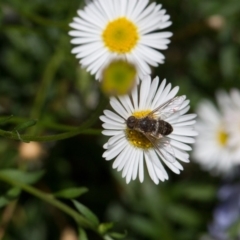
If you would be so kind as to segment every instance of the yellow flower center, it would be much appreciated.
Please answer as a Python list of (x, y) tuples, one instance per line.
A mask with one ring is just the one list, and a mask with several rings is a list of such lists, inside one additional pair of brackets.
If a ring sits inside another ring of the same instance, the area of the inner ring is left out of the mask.
[(224, 131), (223, 130), (219, 130), (217, 138), (218, 138), (218, 143), (222, 146), (226, 146), (228, 138), (228, 134)]
[(138, 29), (137, 29), (136, 25), (124, 17), (122, 17), (108, 23), (104, 31), (103, 32), (102, 37), (105, 45), (111, 52), (115, 52), (120, 54), (127, 53), (131, 52), (131, 51), (136, 45), (139, 39)]
[[(128, 139), (129, 143), (138, 148), (146, 149), (153, 148), (153, 146), (152, 144), (142, 133), (135, 130), (129, 129), (128, 128), (125, 130), (126, 138)], [(139, 111), (132, 114), (134, 116), (139, 119), (144, 117), (148, 115), (147, 114), (151, 112), (151, 110), (147, 110), (143, 111)]]

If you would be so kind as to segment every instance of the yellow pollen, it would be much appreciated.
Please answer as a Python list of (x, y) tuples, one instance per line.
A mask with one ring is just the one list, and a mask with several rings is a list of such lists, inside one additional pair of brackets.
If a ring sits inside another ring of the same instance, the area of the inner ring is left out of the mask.
[[(127, 128), (125, 132), (126, 133), (126, 137), (130, 143), (131, 144), (136, 147), (139, 148), (146, 149), (153, 148), (153, 146), (152, 144), (142, 133), (135, 130), (129, 129)], [(139, 119), (144, 117), (152, 111), (150, 110), (143, 110), (145, 111), (141, 111), (135, 112), (131, 115), (134, 116)]]
[(133, 113), (132, 115), (137, 118), (139, 118), (137, 119), (145, 117), (152, 111), (150, 110), (145, 110), (141, 111), (138, 111)]
[(105, 46), (112, 52), (113, 52), (121, 54), (132, 52), (131, 51), (136, 45), (139, 39), (138, 29), (137, 28), (135, 24), (134, 24), (129, 20), (124, 17), (122, 17), (108, 23), (104, 31), (103, 32), (102, 36)]
[(228, 136), (228, 135), (225, 131), (221, 130), (218, 132), (218, 136), (217, 136), (219, 144), (222, 146), (225, 146), (227, 144)]
[(141, 133), (135, 130), (126, 129), (126, 136), (128, 140), (130, 143), (131, 144), (136, 147), (140, 148), (145, 149), (153, 148), (152, 143)]

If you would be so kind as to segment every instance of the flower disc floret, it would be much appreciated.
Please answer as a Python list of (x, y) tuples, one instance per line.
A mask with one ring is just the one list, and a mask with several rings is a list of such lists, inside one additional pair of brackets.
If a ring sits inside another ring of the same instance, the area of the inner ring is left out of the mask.
[(217, 140), (221, 146), (224, 146), (222, 147), (226, 146), (229, 138), (228, 139), (228, 134), (227, 132), (223, 130), (219, 130), (217, 134)]
[(124, 17), (115, 20), (109, 23), (108, 24), (102, 35), (103, 41), (106, 47), (112, 52), (114, 52), (120, 54), (129, 53), (133, 50), (137, 43), (139, 38), (137, 27), (130, 21)]
[(153, 146), (151, 142), (141, 133), (135, 130), (127, 129), (126, 130), (126, 137), (130, 144), (131, 144), (135, 147), (140, 148), (144, 150), (151, 148), (153, 148)]

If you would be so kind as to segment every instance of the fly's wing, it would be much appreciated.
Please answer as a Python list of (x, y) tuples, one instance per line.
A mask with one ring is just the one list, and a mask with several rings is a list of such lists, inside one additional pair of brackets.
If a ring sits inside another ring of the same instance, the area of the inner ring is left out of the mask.
[(162, 104), (149, 113), (147, 116), (151, 116), (150, 117), (156, 114), (157, 115), (161, 117), (161, 119), (164, 119), (171, 116), (173, 114), (179, 110), (186, 97), (184, 95), (182, 96), (178, 96), (173, 98)]
[(154, 137), (149, 133), (143, 133), (146, 138), (151, 142), (154, 148), (160, 157), (165, 160), (171, 163), (174, 163), (176, 160), (173, 148), (172, 147), (169, 140), (167, 139), (162, 139), (160, 140)]

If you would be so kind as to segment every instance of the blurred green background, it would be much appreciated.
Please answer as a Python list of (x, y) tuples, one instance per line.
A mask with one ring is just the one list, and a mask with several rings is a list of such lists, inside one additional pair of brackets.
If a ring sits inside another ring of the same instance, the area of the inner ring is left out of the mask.
[[(208, 225), (212, 222), (213, 210), (218, 203), (216, 192), (225, 180), (205, 172), (195, 163), (184, 164), (184, 171), (178, 176), (168, 170), (170, 180), (155, 186), (145, 173), (145, 182), (141, 184), (136, 181), (126, 185), (125, 180), (121, 178), (121, 174), (112, 169), (112, 162), (107, 162), (101, 157), (103, 152), (102, 146), (107, 140), (100, 134), (88, 135), (81, 134), (74, 137), (59, 141), (31, 144), (0, 137), (0, 169), (13, 168), (30, 172), (45, 170), (45, 175), (33, 185), (44, 192), (52, 193), (64, 188), (86, 186), (90, 191), (77, 199), (90, 208), (99, 218), (101, 222), (114, 222), (114, 230), (120, 232), (127, 231), (126, 240), (185, 240), (208, 239)], [(101, 129), (101, 123), (97, 118), (105, 108), (109, 108), (108, 102), (99, 90), (99, 83), (83, 69), (81, 69), (74, 55), (70, 54), (71, 48), (68, 25), (76, 14), (77, 9), (84, 6), (84, 1), (78, 0), (67, 1), (63, 0), (1, 0), (0, 5), (0, 116), (15, 116), (0, 128), (11, 132), (17, 124), (30, 119), (38, 119), (38, 124), (22, 132), (27, 134), (48, 135), (70, 131), (92, 118), (91, 127), (95, 129)], [(195, 109), (199, 101), (204, 98), (214, 101), (216, 89), (240, 88), (240, 33), (239, 29), (240, 15), (240, 0), (212, 0), (172, 1), (162, 0), (163, 8), (167, 9), (173, 23), (167, 30), (174, 33), (169, 49), (164, 51), (166, 58), (165, 64), (153, 69), (152, 77), (167, 78), (173, 86), (180, 85), (180, 94), (186, 95), (191, 101), (191, 113)], [(77, 235), (78, 227), (72, 219), (61, 211), (28, 193), (22, 192), (17, 200), (13, 199), (6, 204), (2, 204), (0, 211), (0, 239), (9, 240), (73, 240), (80, 239)], [(3, 196), (9, 188), (5, 182), (0, 182), (0, 192)], [(93, 240), (101, 238), (91, 231), (87, 231), (89, 239)], [(70, 200), (62, 200), (66, 205), (73, 206)]]

